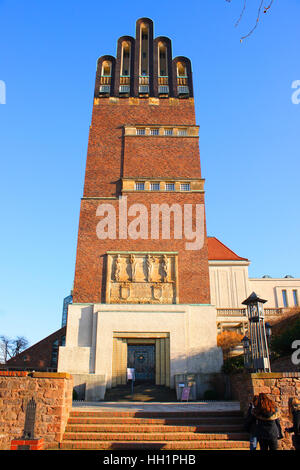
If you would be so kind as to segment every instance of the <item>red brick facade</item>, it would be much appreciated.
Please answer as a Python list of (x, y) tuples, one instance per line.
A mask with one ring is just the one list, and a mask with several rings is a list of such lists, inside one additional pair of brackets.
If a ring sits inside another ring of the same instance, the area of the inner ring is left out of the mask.
[(64, 344), (64, 341), (66, 333), (66, 327), (63, 327), (22, 352), (9, 360), (7, 362), (3, 367), (11, 369), (30, 369), (46, 371), (50, 369), (56, 370), (57, 366), (57, 357), (58, 347)]
[[(163, 39), (169, 53), (168, 57), (169, 71), (168, 76), (169, 96), (163, 98), (159, 97), (157, 82), (158, 76), (157, 39), (153, 41), (153, 25), (150, 19), (142, 19), (137, 22), (137, 40), (127, 37), (127, 42), (132, 44), (131, 65), (134, 75), (129, 76), (131, 90), (128, 97), (119, 97), (120, 69), (120, 45), (125, 38), (119, 39), (117, 59), (107, 55), (99, 59), (96, 77), (95, 97), (88, 146), (84, 191), (81, 203), (73, 299), (73, 303), (105, 303), (106, 251), (155, 251), (178, 252), (179, 304), (210, 304), (210, 295), (206, 230), (204, 220), (204, 244), (200, 250), (186, 250), (186, 238), (176, 240), (171, 229), (171, 239), (156, 239), (151, 239), (150, 226), (148, 232), (148, 239), (103, 239), (97, 237), (96, 228), (100, 219), (96, 215), (97, 206), (103, 203), (112, 204), (116, 209), (118, 227), (118, 198), (126, 194), (128, 206), (139, 203), (145, 205), (149, 215), (151, 204), (179, 204), (183, 211), (184, 204), (193, 204), (193, 228), (195, 224), (195, 204), (204, 205), (204, 190), (181, 192), (153, 191), (137, 192), (133, 190), (125, 193), (122, 189), (124, 179), (135, 179), (140, 178), (163, 181), (182, 180), (186, 182), (201, 180), (199, 144), (197, 135), (180, 136), (154, 135), (125, 135), (125, 128), (129, 126), (160, 127), (195, 126), (195, 118), (190, 61), (184, 57), (172, 59), (170, 41), (167, 37)], [(141, 97), (136, 82), (139, 76), (138, 70), (140, 26), (143, 22), (149, 26), (149, 96)], [(178, 94), (177, 64), (180, 59), (186, 66), (186, 83), (189, 93), (181, 99)], [(99, 94), (100, 79), (107, 79), (110, 84), (109, 97)], [(112, 63), (111, 77), (101, 77), (102, 64), (108, 60)]]

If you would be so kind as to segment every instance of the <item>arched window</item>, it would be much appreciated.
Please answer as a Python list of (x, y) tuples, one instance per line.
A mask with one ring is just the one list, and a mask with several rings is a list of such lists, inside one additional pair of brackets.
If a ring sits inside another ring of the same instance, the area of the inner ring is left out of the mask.
[(167, 50), (166, 46), (162, 43), (159, 43), (158, 46), (158, 60), (159, 64), (158, 68), (159, 72), (159, 76), (168, 76), (168, 67), (167, 54)]
[(110, 77), (111, 75), (112, 65), (111, 61), (103, 61), (102, 65), (101, 76), (106, 77)]
[(122, 45), (121, 71), (121, 75), (124, 76), (129, 76), (130, 74), (130, 58), (131, 52), (130, 47), (130, 43), (126, 42), (123, 42)]
[(187, 73), (186, 66), (184, 63), (180, 62), (178, 62), (177, 65), (177, 77), (187, 77)]
[(143, 76), (148, 76), (149, 74), (149, 28), (146, 24), (141, 24), (141, 34), (140, 55), (140, 75)]

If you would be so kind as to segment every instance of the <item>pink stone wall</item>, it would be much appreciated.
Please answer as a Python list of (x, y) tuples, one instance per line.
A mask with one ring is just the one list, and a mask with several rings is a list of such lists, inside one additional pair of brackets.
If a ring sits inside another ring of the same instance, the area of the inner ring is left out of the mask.
[(35, 433), (35, 438), (44, 438), (45, 444), (45, 448), (56, 448), (62, 437), (72, 405), (73, 379), (69, 374), (63, 373), (24, 373), (10, 372), (0, 371), (0, 449), (6, 450), (10, 449), (10, 441), (22, 437), (25, 421), (25, 414), (27, 402), (33, 397), (37, 404), (36, 412)]

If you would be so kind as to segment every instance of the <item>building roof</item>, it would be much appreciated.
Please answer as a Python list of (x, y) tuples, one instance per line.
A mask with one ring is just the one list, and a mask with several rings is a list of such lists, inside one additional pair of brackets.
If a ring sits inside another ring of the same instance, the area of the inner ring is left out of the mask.
[(207, 238), (208, 244), (208, 259), (211, 260), (220, 260), (241, 261), (250, 261), (246, 258), (243, 258), (239, 256), (221, 242), (215, 237), (209, 237)]

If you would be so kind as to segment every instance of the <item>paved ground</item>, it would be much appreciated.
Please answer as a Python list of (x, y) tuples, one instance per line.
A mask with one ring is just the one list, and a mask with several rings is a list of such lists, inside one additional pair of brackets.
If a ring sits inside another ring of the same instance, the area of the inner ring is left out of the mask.
[(240, 411), (240, 404), (236, 401), (217, 401), (211, 402), (201, 401), (185, 403), (177, 402), (178, 403), (156, 402), (149, 403), (139, 402), (129, 402), (125, 403), (115, 402), (73, 402), (73, 409), (78, 408), (87, 408), (99, 411), (149, 411), (162, 411), (166, 412), (173, 411), (198, 411)]
[(136, 383), (133, 389), (133, 393), (129, 384), (125, 385), (121, 385), (107, 390), (103, 401), (110, 402), (166, 402), (170, 403), (173, 402), (177, 402), (176, 394), (175, 390), (169, 388), (164, 386), (150, 384), (140, 383)]

